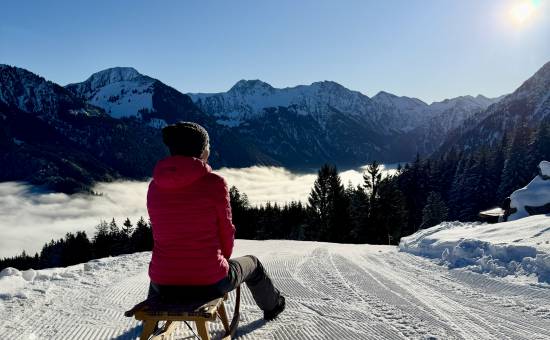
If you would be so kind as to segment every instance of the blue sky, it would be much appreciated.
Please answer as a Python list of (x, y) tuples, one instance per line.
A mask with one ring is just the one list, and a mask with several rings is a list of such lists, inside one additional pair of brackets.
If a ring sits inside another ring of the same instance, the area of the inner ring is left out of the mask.
[(345, 0), (209, 1), (144, 1), (132, 0), (104, 1), (20, 1), (7, 0), (2, 3), (2, 20), (0, 24), (0, 62), (25, 68), (63, 85), (84, 80), (92, 73), (112, 66), (131, 66), (184, 92), (215, 92), (228, 90), (238, 79), (261, 79), (279, 88), (323, 80), (332, 80), (371, 96), (382, 90), (401, 95), (417, 97), (428, 102), (465, 94), (495, 96), (511, 92), (546, 62), (550, 61), (550, 0), (531, 0), (534, 14), (521, 25), (510, 19), (510, 10), (523, 0), (411, 0), (349, 1)]

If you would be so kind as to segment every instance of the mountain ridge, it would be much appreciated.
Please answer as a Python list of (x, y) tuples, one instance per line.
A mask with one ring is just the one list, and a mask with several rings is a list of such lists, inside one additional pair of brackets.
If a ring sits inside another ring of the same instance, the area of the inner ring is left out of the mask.
[[(333, 81), (322, 81), (280, 89), (260, 80), (240, 80), (226, 92), (210, 94), (198, 93), (185, 94), (130, 67), (115, 67), (96, 72), (80, 83), (72, 83), (63, 87), (29, 71), (8, 65), (0, 65), (0, 116), (4, 123), (0, 131), (0, 144), (15, 165), (24, 161), (16, 152), (23, 150), (33, 163), (19, 176), (13, 167), (0, 169), (0, 180), (29, 179), (34, 183), (46, 183), (56, 176), (54, 170), (38, 177), (32, 173), (48, 165), (62, 173), (56, 181), (64, 182), (61, 177), (72, 171), (75, 185), (111, 178), (141, 178), (149, 174), (155, 160), (168, 153), (160, 139), (160, 128), (180, 120), (196, 121), (206, 127), (212, 138), (211, 162), (215, 166), (241, 167), (255, 165), (278, 165), (293, 169), (316, 169), (325, 162), (336, 164), (342, 168), (353, 168), (371, 161), (394, 162), (412, 160), (417, 153), (428, 155), (455, 144), (470, 146), (465, 139), (488, 119), (496, 121), (504, 116), (494, 113), (505, 109), (505, 115), (516, 116), (519, 111), (534, 122), (550, 118), (550, 63), (548, 63), (510, 95), (497, 98), (467, 95), (428, 104), (418, 99), (381, 91), (371, 98), (358, 91), (351, 90)], [(77, 169), (95, 168), (83, 164), (85, 157), (99, 161), (93, 176)], [(64, 155), (56, 150), (55, 145), (62, 146), (65, 153), (72, 155), (70, 170), (62, 170)], [(52, 144), (46, 139), (35, 140), (25, 131), (25, 123), (40, 137), (40, 132), (51, 135)], [(518, 119), (506, 120), (506, 127), (512, 130)], [(43, 155), (44, 148), (48, 148), (47, 159)], [(131, 160), (124, 160), (129, 151)], [(480, 138), (482, 144), (491, 142)], [(484, 131), (495, 128), (487, 125)]]

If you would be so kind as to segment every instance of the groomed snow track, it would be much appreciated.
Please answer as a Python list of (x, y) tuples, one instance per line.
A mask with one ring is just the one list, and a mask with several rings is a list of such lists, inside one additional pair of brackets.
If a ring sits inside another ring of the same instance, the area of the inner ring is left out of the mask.
[[(396, 247), (285, 241), (249, 241), (237, 240), (235, 256), (254, 254), (264, 263), (277, 285), (287, 297), (287, 310), (274, 322), (265, 323), (248, 290), (243, 289), (240, 326), (237, 332), (237, 339), (550, 339), (550, 288), (516, 284), (501, 279), (462, 270), (449, 270), (433, 261), (398, 251)], [(0, 292), (0, 339), (136, 339), (142, 327), (137, 322), (123, 316), (123, 312), (145, 296), (148, 282), (147, 271), (149, 252), (92, 261), (88, 264), (39, 272), (36, 278), (8, 294)], [(173, 339), (193, 339), (185, 325), (180, 325)], [(221, 324), (211, 324), (212, 330), (221, 335)], [(232, 296), (227, 309), (233, 310)]]

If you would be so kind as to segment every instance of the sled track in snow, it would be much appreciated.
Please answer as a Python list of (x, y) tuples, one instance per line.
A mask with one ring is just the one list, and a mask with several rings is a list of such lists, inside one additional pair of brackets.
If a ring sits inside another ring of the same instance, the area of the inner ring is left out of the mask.
[[(287, 297), (287, 309), (277, 321), (266, 323), (247, 289), (243, 289), (240, 326), (237, 332), (237, 339), (296, 339), (300, 340), (317, 339), (550, 339), (550, 289), (511, 283), (487, 276), (461, 270), (448, 270), (432, 261), (397, 251), (396, 247), (344, 245), (309, 242), (275, 241), (238, 241), (235, 256), (254, 254), (262, 260), (277, 285)], [(142, 327), (132, 319), (124, 317), (122, 313), (146, 296), (148, 281), (147, 274), (148, 252), (90, 262), (85, 266), (80, 265), (60, 270), (55, 278), (36, 280), (25, 287), (22, 296), (0, 300), (0, 339), (136, 339)], [(191, 332), (181, 323), (172, 339), (192, 339)], [(209, 324), (210, 330), (220, 336), (223, 330), (220, 323)], [(231, 312), (235, 304), (231, 295), (226, 308)]]

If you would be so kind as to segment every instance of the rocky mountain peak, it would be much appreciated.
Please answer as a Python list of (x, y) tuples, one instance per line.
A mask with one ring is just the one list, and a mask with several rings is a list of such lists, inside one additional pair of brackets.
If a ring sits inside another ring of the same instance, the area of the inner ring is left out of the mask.
[(135, 69), (131, 67), (116, 67), (110, 68), (94, 73), (83, 83), (88, 83), (92, 89), (105, 86), (109, 84), (125, 81), (132, 81), (142, 79), (147, 77), (141, 74)]
[(258, 79), (252, 80), (248, 80), (242, 79), (237, 82), (228, 92), (236, 93), (234, 92), (243, 93), (266, 92), (272, 91), (273, 87), (269, 84)]

